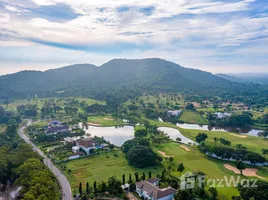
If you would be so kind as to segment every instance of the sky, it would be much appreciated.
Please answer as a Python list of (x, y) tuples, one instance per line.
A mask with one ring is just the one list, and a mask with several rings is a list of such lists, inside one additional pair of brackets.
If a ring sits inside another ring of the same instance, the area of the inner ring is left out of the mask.
[(194, 68), (215, 73), (268, 72), (268, 0), (262, 0), (123, 0), (0, 0), (0, 75), (17, 72), (23, 70), (44, 70), (79, 63), (89, 63), (99, 66), (112, 59), (117, 58), (139, 59), (144, 58), (160, 58), (168, 60), (189, 68)]

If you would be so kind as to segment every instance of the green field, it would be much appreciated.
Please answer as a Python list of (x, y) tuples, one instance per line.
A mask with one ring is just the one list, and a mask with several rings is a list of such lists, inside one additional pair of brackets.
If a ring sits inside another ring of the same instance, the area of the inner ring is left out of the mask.
[[(132, 174), (132, 179), (134, 179), (134, 173), (138, 172), (140, 176), (144, 171), (147, 175), (149, 170), (151, 170), (154, 176), (161, 171), (161, 166), (157, 167), (140, 169), (129, 165), (124, 155), (121, 151), (116, 151), (117, 156), (114, 156), (114, 152), (103, 153), (89, 157), (83, 158), (76, 160), (66, 162), (66, 168), (64, 172), (69, 180), (73, 190), (78, 190), (79, 182), (85, 183), (89, 182), (91, 186), (95, 180), (99, 183), (102, 181), (107, 181), (108, 177), (115, 176), (121, 180), (123, 174), (125, 174), (127, 180), (130, 173)], [(171, 141), (170, 143), (152, 146), (155, 152), (161, 151), (164, 152), (168, 155), (174, 156), (174, 160), (171, 165), (172, 165), (171, 174), (179, 178), (180, 173), (176, 171), (178, 163), (182, 162), (185, 167), (184, 173), (188, 171), (193, 173), (201, 171), (205, 173), (209, 179), (221, 179), (225, 176), (233, 176), (238, 177), (233, 172), (224, 168), (223, 164), (227, 163), (232, 164), (232, 163), (209, 158), (202, 154), (194, 147), (188, 147), (191, 150), (188, 152), (180, 148), (180, 144)], [(231, 199), (231, 196), (238, 195), (238, 191), (234, 188), (223, 187), (225, 188), (217, 188), (219, 194), (218, 199)], [(268, 172), (266, 168), (259, 168), (258, 175), (268, 178)], [(162, 165), (166, 167), (170, 164), (170, 160), (163, 157)]]
[(28, 99), (20, 100), (15, 100), (9, 104), (7, 105), (0, 104), (0, 106), (2, 106), (8, 110), (16, 110), (17, 106), (21, 105), (25, 105), (29, 104), (33, 105), (37, 105), (38, 108), (41, 109), (43, 105), (44, 101), (52, 99), (54, 99), (56, 104), (57, 105), (63, 108), (66, 101), (65, 99), (71, 99), (73, 98), (80, 101), (80, 102), (84, 101), (89, 105), (91, 105), (95, 103), (102, 104), (107, 104), (103, 101), (100, 101), (92, 99), (85, 98), (79, 97), (70, 97), (68, 98), (41, 98), (26, 100)]
[(179, 121), (180, 120), (186, 123), (197, 124), (208, 124), (208, 121), (205, 119), (199, 114), (195, 112), (191, 111), (183, 111), (182, 115), (179, 117)]
[(88, 121), (90, 124), (91, 122), (93, 126), (94, 124), (98, 126), (118, 126), (126, 124), (120, 119), (115, 119), (111, 117), (113, 116), (109, 115), (106, 115), (102, 116), (92, 116), (88, 117)]
[[(205, 133), (209, 136), (208, 137), (206, 141), (207, 144), (214, 145), (215, 143), (213, 139), (214, 137), (227, 139), (227, 140), (231, 141), (232, 145), (231, 145), (234, 149), (237, 144), (241, 144), (246, 147), (249, 149), (247, 150), (253, 151), (259, 153), (261, 153), (261, 149), (263, 148), (267, 148), (268, 144), (268, 140), (265, 140), (259, 137), (249, 136), (248, 136), (245, 138), (237, 137), (242, 135), (240, 134), (230, 133), (226, 132), (212, 131), (207, 131), (184, 129), (179, 128), (180, 132), (185, 136), (194, 140), (195, 140), (195, 136), (199, 133)], [(237, 136), (229, 135), (231, 134), (235, 134)]]
[(129, 100), (125, 102), (125, 105), (130, 105), (134, 103), (135, 101), (135, 104), (140, 106), (140, 101), (142, 101), (146, 104), (151, 103), (155, 105), (155, 107), (158, 107), (157, 104), (162, 104), (166, 105), (168, 101), (169, 106), (170, 105), (177, 105), (181, 107), (184, 107), (185, 105), (184, 101), (182, 97), (178, 95), (173, 96), (165, 95), (159, 95), (155, 96), (151, 95), (144, 95), (137, 98), (137, 99), (133, 101), (134, 100)]
[[(121, 180), (123, 174), (127, 175), (126, 176), (126, 180), (128, 180), (129, 175), (131, 172), (133, 181), (135, 177), (133, 173), (138, 172), (140, 176), (144, 171), (147, 175), (150, 169), (153, 175), (160, 171), (159, 167), (147, 169), (140, 169), (130, 166), (127, 161), (125, 157), (121, 151), (116, 151), (114, 152), (110, 152), (104, 153), (97, 155), (76, 160), (67, 162), (66, 167), (65, 173), (69, 180), (71, 184), (73, 191), (75, 188), (77, 192), (77, 190), (80, 182), (84, 183), (89, 182), (92, 187), (94, 180), (101, 184), (101, 181), (107, 181), (109, 177), (115, 176)], [(66, 172), (70, 169), (71, 173)], [(117, 157), (114, 156), (115, 152), (117, 155)]]

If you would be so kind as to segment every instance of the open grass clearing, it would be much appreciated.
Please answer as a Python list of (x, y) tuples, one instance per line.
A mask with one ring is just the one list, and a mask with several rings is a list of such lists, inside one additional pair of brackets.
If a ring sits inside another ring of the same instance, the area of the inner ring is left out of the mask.
[(179, 120), (180, 120), (186, 123), (197, 124), (208, 124), (208, 121), (204, 118), (198, 113), (197, 112), (189, 111), (185, 110), (179, 118)]
[(127, 124), (125, 123), (120, 119), (115, 119), (110, 115), (102, 115), (104, 116), (99, 115), (97, 116), (90, 116), (88, 117), (88, 121), (89, 125), (93, 125), (93, 127), (95, 123), (95, 126), (117, 126)]
[[(124, 154), (120, 151), (116, 151), (114, 152), (109, 152), (96, 155), (76, 160), (70, 161), (66, 163), (66, 169), (65, 173), (69, 180), (73, 190), (76, 189), (77, 192), (80, 180), (85, 185), (87, 181), (92, 187), (95, 180), (97, 183), (101, 183), (103, 181), (107, 181), (109, 177), (115, 176), (121, 180), (124, 173), (127, 181), (131, 172), (132, 176), (132, 179), (135, 180), (134, 172), (138, 172), (141, 176), (144, 171), (147, 177), (150, 170), (154, 176), (160, 171), (160, 167), (156, 167), (146, 168), (140, 169), (129, 165), (126, 159)], [(68, 170), (71, 170), (71, 173), (68, 173)], [(114, 155), (116, 152), (117, 156)]]
[(215, 145), (214, 137), (227, 139), (227, 140), (231, 141), (232, 144), (231, 145), (232, 148), (235, 148), (237, 144), (241, 144), (246, 147), (247, 147), (247, 149), (254, 152), (261, 153), (261, 149), (263, 148), (267, 148), (268, 144), (268, 141), (263, 139), (263, 138), (252, 136), (248, 136), (245, 138), (237, 137), (240, 135), (233, 133), (224, 132), (214, 131), (192, 130), (188, 129), (183, 129), (179, 128), (180, 132), (185, 136), (193, 140), (195, 140), (196, 135), (199, 133), (206, 133), (208, 136), (207, 140), (206, 138), (206, 143), (211, 145)]

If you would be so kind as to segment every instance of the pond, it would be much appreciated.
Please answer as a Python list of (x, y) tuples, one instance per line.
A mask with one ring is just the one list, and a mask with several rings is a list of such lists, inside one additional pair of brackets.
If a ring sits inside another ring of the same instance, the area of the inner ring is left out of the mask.
[(169, 135), (171, 139), (176, 141), (177, 138), (179, 138), (182, 140), (179, 142), (186, 144), (192, 143), (193, 144), (197, 144), (197, 143), (181, 134), (179, 130), (173, 128), (165, 127), (159, 127), (158, 130), (163, 131), (163, 132), (168, 134)]
[[(123, 143), (134, 138), (134, 128), (133, 126), (113, 127), (104, 127), (88, 126), (88, 129), (84, 128), (85, 132), (92, 135), (93, 136), (102, 137), (106, 140), (118, 146), (122, 146)], [(177, 137), (181, 138), (181, 143), (187, 144), (190, 143), (195, 143), (195, 142), (182, 135), (179, 130), (173, 128), (163, 127), (159, 127), (158, 129), (164, 132), (169, 135), (172, 140), (176, 140)]]
[(83, 128), (86, 132), (87, 133), (91, 134), (91, 136), (104, 137), (104, 139), (118, 146), (122, 146), (122, 145), (125, 141), (130, 140), (134, 138), (134, 127), (132, 126), (114, 127), (102, 127), (88, 126), (88, 129)]
[(179, 127), (185, 129), (203, 130), (208, 131), (217, 131), (228, 132), (239, 133), (254, 136), (258, 136), (258, 132), (259, 133), (264, 131), (250, 128), (240, 128), (222, 127), (216, 127), (208, 125), (189, 124), (186, 123), (182, 124), (175, 124)]

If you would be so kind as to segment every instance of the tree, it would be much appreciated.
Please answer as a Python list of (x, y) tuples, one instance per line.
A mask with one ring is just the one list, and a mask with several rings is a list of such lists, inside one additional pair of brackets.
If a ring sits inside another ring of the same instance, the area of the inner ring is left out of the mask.
[(130, 172), (129, 177), (129, 182), (127, 183), (131, 183), (132, 181), (132, 174)]
[(148, 176), (149, 179), (152, 178), (152, 173), (153, 172), (149, 171)]
[(135, 172), (135, 179), (137, 183), (139, 180), (139, 176), (138, 172)]
[(216, 188), (212, 187), (211, 187), (207, 190), (211, 193), (212, 197), (212, 200), (216, 200), (218, 195)]
[(87, 181), (86, 186), (86, 193), (89, 194), (90, 194), (89, 183)]
[(79, 186), (79, 192), (81, 196), (82, 193), (82, 183), (80, 181)]
[(187, 103), (186, 107), (185, 108), (185, 109), (190, 110), (194, 110), (195, 108), (193, 104), (191, 103)]
[(262, 151), (262, 153), (264, 156), (268, 155), (268, 149), (264, 149), (264, 148), (260, 151)]
[(143, 172), (142, 179), (143, 180), (145, 180), (146, 179), (145, 172)]
[(203, 133), (198, 133), (198, 134), (195, 138), (198, 143), (199, 143), (206, 140), (208, 138), (207, 134)]
[(161, 157), (152, 151), (152, 149), (146, 146), (142, 146), (138, 145), (130, 148), (126, 155), (127, 161), (128, 159), (129, 164), (142, 168), (143, 167), (147, 167), (154, 166), (158, 164), (162, 161), (162, 157)]
[(95, 180), (93, 184), (94, 191), (95, 195), (97, 192), (97, 184)]
[(141, 137), (146, 137), (148, 133), (147, 132), (145, 129), (140, 129), (136, 131), (135, 132), (135, 137), (138, 137), (136, 138)]
[(218, 140), (218, 138), (217, 137), (213, 137), (213, 139), (215, 143), (215, 146), (217, 144)]
[(241, 175), (243, 174), (243, 171), (246, 167), (244, 163), (244, 161), (243, 163), (240, 159), (239, 161), (236, 161), (235, 164), (236, 168), (239, 170)]
[(180, 177), (181, 175), (181, 174), (185, 169), (184, 165), (182, 164), (184, 163), (180, 163), (178, 166), (177, 171), (180, 172)]
[(123, 174), (122, 177), (122, 184), (125, 185), (125, 174)]

